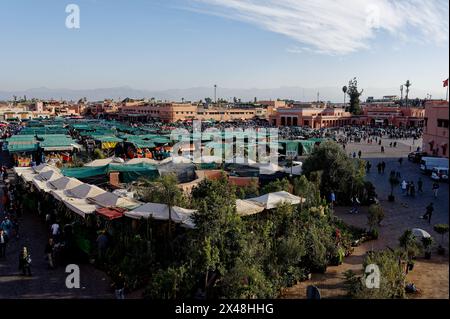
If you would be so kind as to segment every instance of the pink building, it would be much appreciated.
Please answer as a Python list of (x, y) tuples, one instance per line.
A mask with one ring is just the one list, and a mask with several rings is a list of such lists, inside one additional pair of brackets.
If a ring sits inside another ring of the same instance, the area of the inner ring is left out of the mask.
[(425, 110), (421, 107), (402, 107), (397, 105), (375, 104), (365, 104), (367, 105), (362, 105), (363, 115), (355, 118), (359, 124), (378, 126), (386, 126), (391, 125), (399, 127), (422, 127), (424, 123)]
[(423, 140), (423, 151), (438, 156), (448, 157), (449, 127), (449, 101), (437, 100), (435, 101), (430, 101), (425, 104), (425, 126)]
[(270, 116), (270, 123), (277, 126), (308, 126), (312, 128), (334, 127), (338, 127), (351, 124), (352, 117), (350, 113), (346, 112), (344, 108), (337, 108), (322, 106), (316, 106), (310, 104), (298, 107), (279, 108), (274, 114)]

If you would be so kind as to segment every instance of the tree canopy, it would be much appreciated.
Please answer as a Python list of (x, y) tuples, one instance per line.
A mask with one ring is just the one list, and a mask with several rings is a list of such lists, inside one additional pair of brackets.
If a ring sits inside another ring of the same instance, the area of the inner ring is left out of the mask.
[(326, 141), (314, 149), (311, 155), (307, 158), (303, 164), (303, 171), (306, 177), (311, 180), (315, 176), (320, 176), (320, 188), (323, 196), (328, 196), (331, 192), (335, 192), (339, 201), (349, 201), (353, 195), (361, 194), (364, 188), (365, 166), (363, 161), (358, 159), (350, 159), (338, 144), (332, 141)]

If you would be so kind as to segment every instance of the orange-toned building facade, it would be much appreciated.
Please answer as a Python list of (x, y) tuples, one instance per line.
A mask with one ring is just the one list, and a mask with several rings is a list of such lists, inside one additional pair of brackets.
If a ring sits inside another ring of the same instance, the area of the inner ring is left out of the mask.
[(342, 126), (351, 124), (352, 117), (350, 113), (346, 112), (344, 108), (335, 108), (322, 106), (324, 107), (289, 107), (277, 109), (275, 113), (269, 117), (269, 120), (272, 125), (279, 126), (307, 126), (313, 128), (320, 128)]
[(363, 114), (360, 116), (355, 116), (353, 119), (352, 124), (370, 125), (375, 126), (377, 125), (382, 126), (386, 126), (391, 125), (399, 127), (421, 127), (424, 125), (425, 109), (418, 107), (403, 107), (396, 105), (374, 104), (370, 103), (362, 106)]
[(437, 156), (449, 157), (448, 143), (449, 141), (449, 101), (430, 101), (425, 104), (425, 125), (423, 139), (423, 151), (424, 151)]
[(120, 109), (119, 118), (126, 119), (135, 118), (140, 120), (145, 119), (157, 119), (166, 123), (190, 120), (208, 120), (223, 121), (244, 120), (248, 120), (256, 118), (266, 118), (267, 114), (267, 109), (263, 108), (235, 108), (217, 107), (205, 108), (189, 103), (152, 103), (142, 104), (134, 103), (130, 105), (124, 104)]

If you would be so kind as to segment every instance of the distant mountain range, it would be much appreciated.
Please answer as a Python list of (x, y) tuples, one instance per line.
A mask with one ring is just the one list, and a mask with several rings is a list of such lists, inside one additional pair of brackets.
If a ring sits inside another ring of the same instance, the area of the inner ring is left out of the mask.
[[(136, 99), (147, 98), (154, 98), (160, 100), (180, 101), (184, 98), (185, 101), (194, 101), (203, 100), (208, 97), (214, 98), (214, 88), (200, 87), (184, 89), (153, 90), (141, 90), (132, 88), (127, 86), (120, 87), (93, 89), (52, 89), (44, 87), (30, 89), (22, 91), (0, 91), (0, 100), (12, 100), (14, 95), (21, 99), (25, 95), (28, 99), (35, 98), (39, 99), (72, 100), (76, 101), (85, 97), (90, 101), (101, 101), (107, 98), (118, 100), (122, 100), (128, 97)], [(253, 101), (255, 97), (260, 100), (290, 99), (304, 101), (316, 101), (318, 91), (320, 100), (336, 102), (343, 102), (344, 96), (340, 88), (330, 87), (315, 88), (285, 87), (266, 89), (250, 88), (252, 89), (242, 89), (222, 88), (218, 87), (217, 92), (217, 98), (232, 99), (235, 97), (244, 101)], [(366, 88), (361, 99), (365, 99), (369, 96), (380, 98), (387, 95), (400, 95), (399, 89), (390, 88)], [(418, 89), (412, 89), (410, 95), (411, 98), (425, 98), (428, 92), (432, 94), (434, 98), (442, 98), (441, 93), (429, 92)]]

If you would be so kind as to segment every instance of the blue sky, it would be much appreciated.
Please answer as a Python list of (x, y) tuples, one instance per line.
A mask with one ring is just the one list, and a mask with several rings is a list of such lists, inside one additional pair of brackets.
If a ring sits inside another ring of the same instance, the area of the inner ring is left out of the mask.
[[(122, 86), (152, 90), (218, 85), (229, 88), (274, 88), (283, 86), (316, 87), (340, 87), (356, 75), (362, 87), (383, 88), (397, 88), (409, 78), (413, 83), (413, 87), (446, 96), (441, 81), (448, 77), (449, 63), (448, 22), (448, 2), (443, 0), (371, 0), (172, 0), (134, 1), (112, 0), (2, 0), (0, 6), (0, 90), (20, 90), (38, 87), (83, 89)], [(81, 28), (76, 30), (65, 28), (65, 6), (71, 2), (80, 6)], [(375, 25), (367, 26), (367, 15), (375, 15)]]

